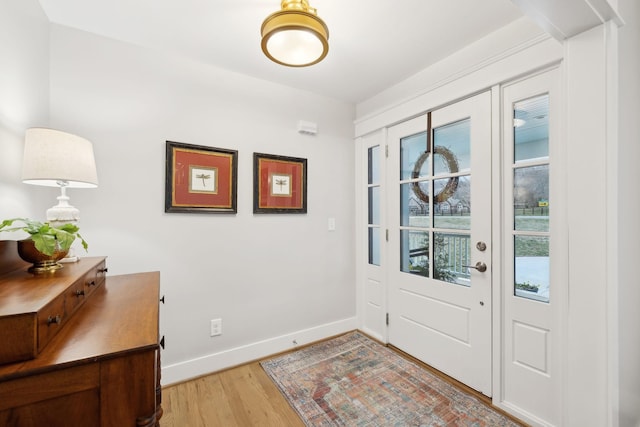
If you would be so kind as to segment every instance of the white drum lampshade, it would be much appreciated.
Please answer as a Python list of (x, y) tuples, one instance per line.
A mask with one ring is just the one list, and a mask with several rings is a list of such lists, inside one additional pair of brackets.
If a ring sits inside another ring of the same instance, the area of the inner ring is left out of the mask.
[(95, 188), (98, 184), (97, 173), (92, 144), (87, 140), (75, 135), (57, 130), (45, 128), (31, 128), (26, 130), (23, 163), (23, 172), (22, 179), (24, 183), (36, 185), (61, 187), (61, 194), (58, 198), (58, 204), (47, 211), (47, 221), (61, 223), (76, 221), (79, 219), (79, 211), (68, 203), (69, 199), (66, 195), (66, 188)]

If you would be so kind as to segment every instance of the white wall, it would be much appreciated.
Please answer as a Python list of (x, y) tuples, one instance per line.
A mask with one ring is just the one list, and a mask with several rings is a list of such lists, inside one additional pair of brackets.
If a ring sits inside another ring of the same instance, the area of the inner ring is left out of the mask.
[[(82, 234), (89, 242), (91, 255), (108, 255), (109, 274), (156, 270), (161, 271), (161, 289), (167, 300), (161, 311), (161, 334), (166, 335), (167, 349), (162, 353), (164, 384), (226, 367), (292, 347), (293, 338), (300, 344), (354, 327), (355, 309), (353, 215), (353, 150), (352, 143), (354, 106), (330, 99), (57, 25), (51, 25), (51, 122), (54, 127), (78, 134), (93, 141), (100, 183), (98, 189), (69, 191), (72, 203), (80, 209)], [(166, 140), (238, 150), (238, 214), (164, 214)], [(308, 214), (253, 215), (253, 151), (308, 158)], [(295, 128), (299, 119), (318, 123), (318, 136), (300, 135)], [(223, 336), (209, 337), (209, 320), (222, 317)], [(336, 232), (326, 230), (329, 217), (335, 218)]]
[(640, 129), (638, 119), (640, 107), (640, 4), (637, 0), (618, 0), (619, 11), (626, 24), (619, 30), (619, 83), (620, 89), (619, 122), (620, 127), (619, 140), (619, 209), (618, 213), (619, 229), (619, 350), (619, 372), (620, 427), (640, 426), (640, 312), (637, 307), (640, 300), (640, 286), (638, 286), (638, 275), (637, 260), (640, 253), (640, 222), (637, 217), (640, 210), (640, 193), (637, 186), (640, 181)]
[[(636, 184), (640, 178), (637, 165), (640, 160), (637, 117), (640, 110), (640, 38), (639, 34), (640, 8), (636, 0), (618, 2), (619, 12), (626, 24), (620, 28), (610, 22), (573, 37), (566, 42), (567, 125), (569, 194), (570, 214), (569, 218), (570, 274), (567, 375), (567, 425), (602, 425), (628, 427), (640, 427), (640, 335), (639, 331), (640, 317), (637, 307), (640, 296), (637, 284), (637, 258), (640, 253), (638, 215), (640, 199)], [(589, 200), (589, 210), (579, 207)]]
[[(50, 193), (21, 183), (21, 170), (24, 133), (27, 127), (46, 126), (48, 121), (48, 64), (49, 48), (48, 35), (49, 23), (36, 0), (23, 0), (19, 1), (1, 0), (0, 5), (0, 220), (20, 216), (38, 217), (42, 220), (47, 204), (42, 200), (37, 200), (39, 196), (46, 196)], [(1, 234), (0, 239), (9, 240), (21, 238), (21, 234)], [(52, 196), (50, 205), (54, 204), (56, 198)]]
[(609, 252), (607, 222), (608, 215), (616, 210), (616, 206), (608, 206), (607, 199), (613, 195), (608, 192), (608, 150), (618, 142), (607, 139), (607, 111), (606, 52), (605, 26), (601, 25), (565, 41), (566, 56), (564, 86), (566, 94), (565, 141), (566, 147), (567, 207), (568, 217), (569, 273), (566, 342), (567, 355), (564, 364), (566, 368), (565, 409), (567, 426), (607, 426), (608, 382), (608, 293), (616, 288), (615, 280), (607, 274)]

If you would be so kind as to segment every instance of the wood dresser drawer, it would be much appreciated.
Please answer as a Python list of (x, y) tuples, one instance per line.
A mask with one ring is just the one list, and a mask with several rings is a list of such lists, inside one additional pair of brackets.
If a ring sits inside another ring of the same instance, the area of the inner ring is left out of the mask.
[(81, 258), (78, 262), (64, 264), (63, 268), (52, 274), (35, 275), (27, 272), (29, 264), (23, 263), (16, 268), (0, 275), (0, 342), (9, 344), (0, 346), (0, 364), (22, 361), (36, 357), (64, 326), (68, 320), (96, 289), (105, 282), (105, 257)]
[(39, 353), (59, 331), (61, 329), (66, 318), (65, 308), (66, 298), (65, 294), (59, 295), (42, 309), (36, 312), (38, 332), (38, 345), (37, 349)]
[(65, 294), (65, 313), (68, 317), (73, 314), (77, 308), (81, 306), (90, 293), (91, 291), (88, 287), (84, 278), (83, 279), (76, 281), (68, 290)]
[(95, 290), (104, 283), (106, 275), (107, 270), (106, 266), (106, 262), (104, 260), (97, 264), (84, 276), (82, 280), (84, 283), (85, 288), (85, 292), (87, 296)]
[(29, 405), (61, 396), (91, 389), (98, 389), (100, 384), (100, 364), (93, 363), (70, 368), (57, 370), (11, 380), (0, 383), (0, 412), (19, 406)]
[(107, 270), (104, 261), (99, 263), (92, 268), (80, 279), (73, 283), (69, 289), (65, 294), (65, 313), (67, 317), (73, 314), (97, 288), (103, 284), (105, 280), (105, 275)]

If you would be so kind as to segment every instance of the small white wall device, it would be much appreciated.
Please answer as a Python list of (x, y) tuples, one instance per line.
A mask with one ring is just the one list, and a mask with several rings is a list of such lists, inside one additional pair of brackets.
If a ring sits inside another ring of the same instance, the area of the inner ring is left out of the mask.
[(317, 133), (317, 124), (315, 123), (301, 120), (299, 121), (298, 122), (298, 132), (302, 134), (312, 135), (316, 135)]

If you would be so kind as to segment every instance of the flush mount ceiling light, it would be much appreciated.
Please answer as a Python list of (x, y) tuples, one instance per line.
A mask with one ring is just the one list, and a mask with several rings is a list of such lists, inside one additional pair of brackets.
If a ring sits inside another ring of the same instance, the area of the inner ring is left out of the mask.
[(269, 15), (264, 21), (261, 28), (262, 41), (260, 46), (267, 57), (278, 64), (294, 67), (304, 67), (318, 63), (327, 55), (329, 47), (328, 43), (329, 31), (324, 21), (317, 16), (317, 12), (315, 8), (310, 7), (307, 0), (281, 0), (281, 10)]

